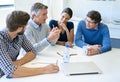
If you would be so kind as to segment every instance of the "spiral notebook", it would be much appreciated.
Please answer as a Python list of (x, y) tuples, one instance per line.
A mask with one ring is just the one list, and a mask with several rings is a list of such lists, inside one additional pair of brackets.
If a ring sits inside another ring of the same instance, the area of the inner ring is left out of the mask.
[(96, 64), (92, 62), (72, 62), (70, 63), (62, 63), (62, 69), (64, 74), (67, 75), (79, 75), (92, 74), (99, 74), (103, 72), (98, 68)]

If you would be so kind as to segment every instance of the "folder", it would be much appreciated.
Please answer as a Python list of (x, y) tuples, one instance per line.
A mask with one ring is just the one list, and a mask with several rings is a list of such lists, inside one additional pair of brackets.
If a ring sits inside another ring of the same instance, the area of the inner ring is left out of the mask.
[(71, 62), (69, 63), (62, 63), (61, 67), (62, 65), (62, 70), (65, 75), (80, 75), (93, 74), (98, 74), (102, 73), (102, 72), (94, 62)]

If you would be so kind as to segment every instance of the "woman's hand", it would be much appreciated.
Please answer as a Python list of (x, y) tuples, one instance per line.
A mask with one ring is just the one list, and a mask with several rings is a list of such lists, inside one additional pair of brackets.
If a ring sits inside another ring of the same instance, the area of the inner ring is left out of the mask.
[(66, 25), (64, 23), (60, 23), (60, 26), (63, 30), (68, 31), (68, 29)]
[(70, 48), (73, 48), (73, 44), (70, 42), (68, 41), (64, 44), (68, 44)]

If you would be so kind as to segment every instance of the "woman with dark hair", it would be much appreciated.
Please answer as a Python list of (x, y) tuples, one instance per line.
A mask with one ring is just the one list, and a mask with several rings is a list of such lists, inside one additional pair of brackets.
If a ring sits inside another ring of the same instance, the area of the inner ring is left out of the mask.
[(65, 45), (66, 43), (69, 44), (69, 47), (72, 47), (72, 44), (74, 40), (74, 26), (73, 22), (69, 21), (73, 14), (72, 9), (68, 8), (66, 8), (62, 11), (61, 15), (60, 20), (56, 21), (58, 20), (50, 20), (49, 25), (51, 29), (55, 27), (59, 28), (61, 31), (59, 38), (57, 42), (57, 44), (61, 45)]

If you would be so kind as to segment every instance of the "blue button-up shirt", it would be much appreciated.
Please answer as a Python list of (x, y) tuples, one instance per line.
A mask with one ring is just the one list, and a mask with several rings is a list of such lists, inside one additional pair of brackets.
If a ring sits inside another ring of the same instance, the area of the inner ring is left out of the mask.
[(13, 39), (15, 40), (11, 40), (11, 39), (6, 30), (4, 31), (0, 31), (0, 76), (1, 78), (4, 74), (9, 78), (13, 76), (11, 76), (13, 73), (17, 68), (18, 67), (14, 65), (13, 62), (14, 60), (15, 62), (19, 54), (21, 47), (27, 52), (31, 51), (35, 53), (35, 51), (31, 43), (26, 39), (25, 35), (19, 35), (15, 38)]

